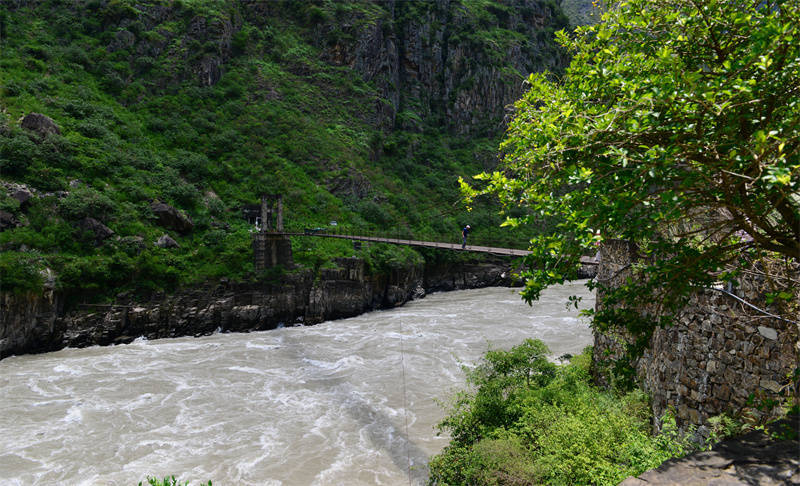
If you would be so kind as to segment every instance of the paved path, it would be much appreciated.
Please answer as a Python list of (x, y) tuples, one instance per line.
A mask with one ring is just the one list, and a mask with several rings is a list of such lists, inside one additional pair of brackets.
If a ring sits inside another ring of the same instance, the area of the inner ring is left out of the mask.
[[(350, 235), (344, 235), (318, 232), (316, 233), (288, 233), (282, 233), (287, 236), (310, 236), (345, 239), (359, 241), (373, 242), (395, 244), (418, 247), (434, 248), (485, 253), (497, 255), (512, 256), (526, 256), (533, 252), (526, 250), (472, 245), (468, 245), (462, 250), (461, 244), (455, 243), (434, 242), (396, 238), (387, 238), (366, 236)], [(591, 265), (597, 264), (591, 257), (584, 257), (581, 261), (582, 264)]]
[[(622, 482), (619, 486), (665, 486), (670, 485), (693, 486), (757, 486), (800, 485), (800, 443), (797, 438), (799, 417), (795, 415), (770, 426), (770, 430), (794, 437), (789, 439), (773, 438), (758, 430), (717, 444), (710, 451), (700, 452), (681, 458), (668, 460), (657, 468), (644, 473), (637, 478), (629, 478)], [(790, 429), (795, 432), (786, 434)]]

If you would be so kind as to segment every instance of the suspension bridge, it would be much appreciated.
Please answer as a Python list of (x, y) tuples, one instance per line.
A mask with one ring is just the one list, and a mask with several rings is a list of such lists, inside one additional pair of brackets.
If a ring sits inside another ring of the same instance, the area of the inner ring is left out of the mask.
[[(354, 229), (349, 230), (342, 228), (330, 229), (318, 228), (298, 230), (285, 230), (283, 222), (283, 210), (282, 197), (278, 195), (264, 195), (262, 199), (260, 210), (260, 231), (254, 235), (254, 248), (256, 268), (265, 268), (292, 261), (290, 237), (310, 237), (343, 239), (358, 242), (382, 243), (417, 247), (481, 253), (503, 256), (523, 257), (533, 253), (528, 250), (469, 244), (462, 247), (461, 243), (421, 240), (383, 235), (366, 235)], [(582, 265), (597, 265), (596, 259), (586, 256), (581, 259)]]
[[(312, 236), (328, 238), (336, 238), (357, 241), (393, 244), (417, 247), (432, 248), (483, 253), (502, 256), (514, 256), (523, 257), (533, 253), (528, 250), (475, 245), (467, 245), (462, 248), (462, 244), (444, 242), (415, 240), (411, 239), (371, 236), (313, 231), (312, 231), (294, 232), (283, 232), (278, 234), (285, 236)], [(594, 258), (589, 256), (581, 258), (581, 264), (586, 265), (596, 265), (597, 263)]]

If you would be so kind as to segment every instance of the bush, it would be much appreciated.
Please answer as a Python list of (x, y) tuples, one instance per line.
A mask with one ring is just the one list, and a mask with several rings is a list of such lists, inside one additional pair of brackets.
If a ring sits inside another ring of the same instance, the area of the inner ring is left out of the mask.
[(60, 213), (67, 219), (75, 221), (87, 217), (91, 217), (100, 220), (105, 220), (114, 212), (115, 206), (114, 202), (106, 195), (94, 189), (82, 186), (71, 191), (69, 195), (60, 201)]
[(474, 391), (458, 393), (452, 410), (438, 427), (451, 433), (452, 443), (430, 461), (431, 484), (459, 484), (482, 485), (510, 484), (617, 484), (625, 478), (657, 466), (666, 459), (689, 451), (691, 446), (666, 419), (664, 432), (656, 438), (650, 435), (650, 415), (647, 397), (641, 392), (622, 394), (601, 390), (592, 385), (588, 369), (590, 355), (587, 351), (568, 365), (556, 366), (546, 360), (547, 348), (540, 340), (528, 340), (509, 351), (490, 351), (478, 367), (468, 373), (468, 383), (475, 387)]
[(19, 175), (24, 173), (33, 160), (39, 157), (40, 153), (39, 147), (33, 142), (23, 133), (18, 132), (8, 137), (0, 137), (0, 173), (10, 175)]
[(65, 59), (81, 66), (86, 67), (91, 64), (91, 60), (89, 56), (86, 51), (77, 45), (70, 45), (64, 49), (64, 57)]
[(13, 80), (10, 80), (4, 84), (3, 90), (4, 94), (9, 97), (14, 97), (18, 96), (25, 91), (23, 86), (20, 83)]
[(0, 253), (0, 289), (4, 292), (22, 293), (27, 292), (42, 292), (43, 279), (39, 271), (39, 266), (38, 259), (29, 253), (21, 252), (16, 252), (4, 251)]
[(357, 206), (357, 212), (367, 221), (381, 228), (391, 227), (393, 222), (394, 222), (392, 217), (385, 208), (384, 208), (377, 203), (371, 200), (364, 200)]
[(89, 138), (102, 139), (108, 134), (108, 130), (105, 125), (101, 122), (96, 120), (87, 120), (80, 122), (77, 126), (77, 130), (83, 135)]

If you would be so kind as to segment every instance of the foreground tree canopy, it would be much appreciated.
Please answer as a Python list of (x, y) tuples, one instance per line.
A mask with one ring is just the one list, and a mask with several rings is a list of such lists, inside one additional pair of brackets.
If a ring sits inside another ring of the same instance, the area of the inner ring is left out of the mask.
[(693, 287), (733, 278), (746, 262), (770, 252), (789, 264), (800, 260), (800, 7), (799, 1), (691, 0), (629, 0), (605, 14), (600, 24), (578, 29), (574, 35), (560, 33), (560, 42), (573, 53), (573, 60), (563, 79), (556, 82), (543, 75), (530, 75), (530, 89), (516, 105), (516, 112), (503, 145), (505, 171), (479, 175), (477, 188), (461, 182), (467, 201), (486, 193), (497, 194), (507, 207), (527, 207), (529, 217), (507, 219), (510, 226), (550, 222), (553, 230), (532, 241), (524, 298), (534, 301), (545, 286), (575, 277), (579, 259), (603, 239), (619, 238), (637, 242), (646, 263), (637, 271), (646, 276), (619, 301), (651, 297), (665, 308), (678, 303)]

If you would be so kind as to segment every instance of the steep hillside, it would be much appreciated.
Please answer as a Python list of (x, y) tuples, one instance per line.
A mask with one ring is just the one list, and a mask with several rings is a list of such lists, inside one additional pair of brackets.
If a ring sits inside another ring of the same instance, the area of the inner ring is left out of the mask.
[[(454, 240), (466, 221), (497, 244), (524, 244), (525, 236), (497, 232), (498, 217), (490, 206), (467, 213), (457, 202), (457, 179), (493, 167), (507, 105), (520, 96), (522, 78), (534, 70), (560, 71), (566, 58), (553, 44), (553, 32), (568, 25), (555, 0), (397, 2), (130, 0), (6, 2), (0, 8), (0, 211), (0, 283), (4, 290), (36, 289), (47, 279), (63, 290), (103, 296), (125, 289), (161, 289), (223, 276), (241, 280), (252, 275), (250, 226), (242, 217), (242, 207), (257, 202), (261, 193), (283, 193), (288, 225), (297, 228), (323, 226), (334, 220), (346, 227)], [(355, 253), (346, 243), (306, 239), (294, 242), (296, 261), (318, 267), (331, 257)], [(420, 258), (410, 250), (374, 247), (360, 253), (376, 265)]]
[(608, 4), (606, 0), (560, 0), (560, 6), (564, 13), (569, 18), (571, 25), (576, 26), (594, 24), (599, 22), (602, 12), (606, 9)]

